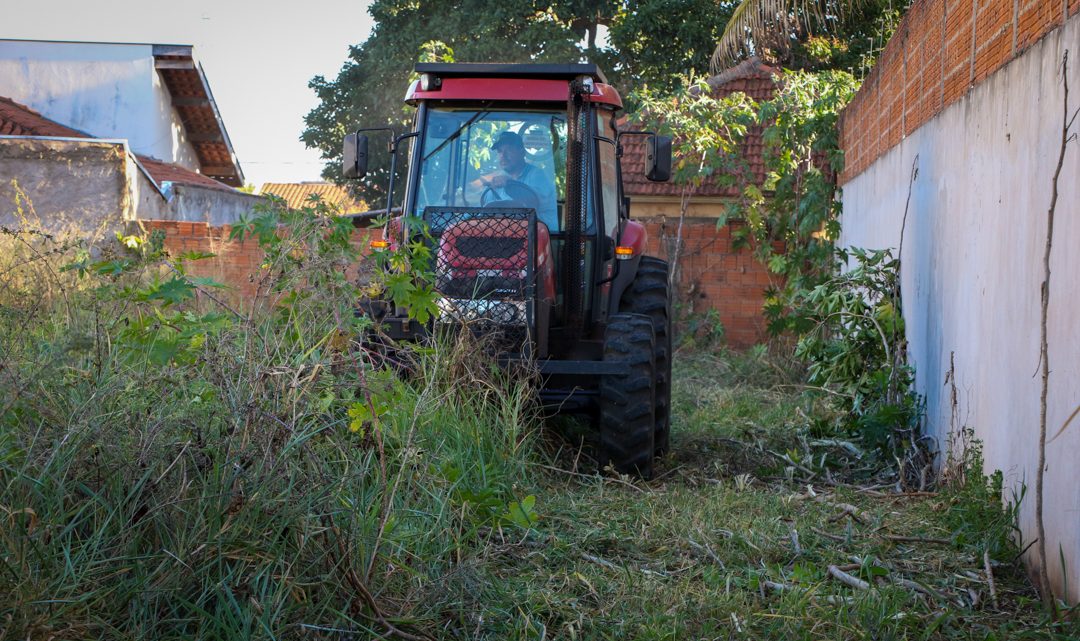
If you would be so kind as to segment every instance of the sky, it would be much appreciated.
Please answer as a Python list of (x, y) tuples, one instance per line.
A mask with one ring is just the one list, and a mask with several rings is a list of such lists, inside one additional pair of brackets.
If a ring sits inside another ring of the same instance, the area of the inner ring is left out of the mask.
[(259, 188), (265, 182), (294, 182), (318, 180), (323, 165), (316, 150), (308, 150), (298, 138), (303, 129), (303, 116), (319, 102), (307, 84), (315, 74), (334, 79), (347, 58), (348, 47), (366, 41), (372, 26), (367, 0), (185, 0), (179, 3), (156, 0), (51, 0), (37, 4), (38, 10), (18, 12), (18, 17), (0, 26), (0, 38), (193, 45), (195, 58), (201, 63), (247, 182)]

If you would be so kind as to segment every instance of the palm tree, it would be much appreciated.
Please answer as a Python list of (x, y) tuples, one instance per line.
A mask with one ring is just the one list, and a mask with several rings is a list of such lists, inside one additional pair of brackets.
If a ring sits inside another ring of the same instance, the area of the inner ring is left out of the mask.
[(727, 24), (712, 56), (711, 65), (712, 72), (716, 73), (750, 54), (762, 57), (776, 57), (785, 55), (799, 37), (811, 33), (815, 30), (828, 31), (837, 27), (845, 13), (857, 8), (869, 0), (739, 0), (738, 5)]

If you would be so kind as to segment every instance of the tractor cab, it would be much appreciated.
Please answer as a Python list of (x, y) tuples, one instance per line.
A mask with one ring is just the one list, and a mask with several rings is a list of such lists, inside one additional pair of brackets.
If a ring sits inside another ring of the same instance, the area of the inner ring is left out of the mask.
[[(432, 64), (417, 64), (419, 79), (411, 84), (405, 100), (416, 107), (413, 132), (391, 136), (391, 174), (386, 212), (392, 212), (394, 171), (400, 142), (408, 141), (409, 164), (401, 211), (383, 228), (384, 238), (393, 248), (422, 235), (430, 244), (440, 312), (432, 325), (465, 325), (501, 341), (504, 359), (534, 359), (545, 380), (540, 396), (553, 407), (605, 414), (603, 383), (641, 375), (627, 364), (632, 355), (615, 355), (612, 334), (634, 330), (650, 360), (649, 453), (614, 461), (619, 468), (651, 469), (652, 455), (666, 448), (669, 332), (666, 262), (645, 256), (646, 229), (628, 218), (629, 201), (623, 193), (620, 164), (622, 136), (648, 135), (647, 178), (667, 181), (671, 162), (670, 140), (645, 132), (621, 132), (615, 127), (622, 100), (595, 65)], [(385, 301), (364, 308), (376, 310), (384, 331), (396, 341), (424, 335), (430, 331)], [(347, 136), (343, 151), (345, 177), (362, 177), (366, 172), (368, 129)], [(634, 302), (636, 290), (649, 290), (650, 303)], [(650, 271), (652, 285), (643, 288), (638, 275)]]

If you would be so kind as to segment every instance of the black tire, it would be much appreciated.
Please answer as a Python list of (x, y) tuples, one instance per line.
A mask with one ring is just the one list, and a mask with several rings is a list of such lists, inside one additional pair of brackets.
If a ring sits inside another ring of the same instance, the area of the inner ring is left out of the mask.
[(671, 424), (671, 346), (670, 302), (668, 281), (669, 267), (666, 261), (650, 256), (642, 256), (636, 276), (629, 288), (623, 294), (620, 303), (620, 312), (640, 314), (649, 317), (652, 322), (655, 339), (655, 355), (654, 359), (656, 375), (655, 398), (655, 432), (654, 443), (656, 456), (663, 456), (669, 451)]
[(651, 478), (653, 471), (654, 445), (654, 340), (651, 318), (636, 314), (615, 314), (610, 317), (604, 340), (604, 363), (617, 362), (625, 365), (624, 373), (601, 376), (599, 391), (599, 428), (598, 461), (601, 468), (609, 464), (619, 473), (636, 474), (646, 479)]

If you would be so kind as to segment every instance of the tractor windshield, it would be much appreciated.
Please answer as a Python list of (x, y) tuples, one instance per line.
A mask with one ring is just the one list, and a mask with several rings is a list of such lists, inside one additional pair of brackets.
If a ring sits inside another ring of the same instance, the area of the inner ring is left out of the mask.
[(519, 207), (536, 209), (538, 221), (547, 225), (550, 231), (558, 233), (560, 216), (565, 196), (566, 143), (566, 114), (548, 111), (509, 111), (433, 108), (428, 111), (421, 148), (421, 163), (415, 215), (421, 216), (427, 206), (494, 207)]

